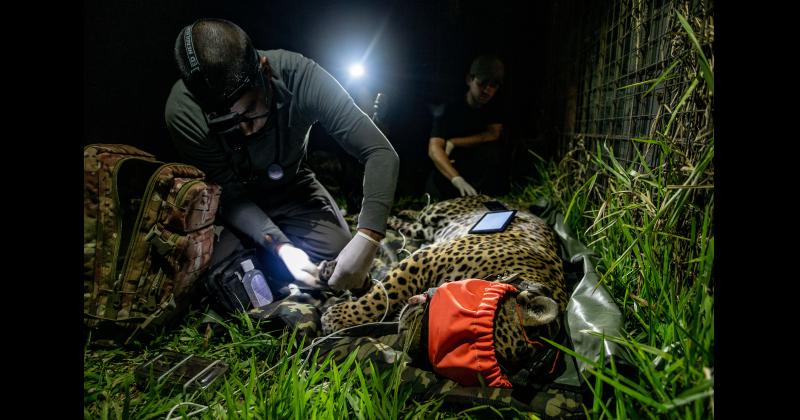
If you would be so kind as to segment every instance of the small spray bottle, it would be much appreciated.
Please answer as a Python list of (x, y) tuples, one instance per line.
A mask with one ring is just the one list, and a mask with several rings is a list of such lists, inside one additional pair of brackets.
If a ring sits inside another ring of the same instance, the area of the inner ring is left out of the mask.
[(273, 301), (273, 297), (271, 291), (264, 275), (260, 270), (256, 269), (250, 258), (241, 262), (241, 265), (244, 271), (242, 282), (247, 292), (251, 302), (254, 308), (258, 308), (267, 305)]

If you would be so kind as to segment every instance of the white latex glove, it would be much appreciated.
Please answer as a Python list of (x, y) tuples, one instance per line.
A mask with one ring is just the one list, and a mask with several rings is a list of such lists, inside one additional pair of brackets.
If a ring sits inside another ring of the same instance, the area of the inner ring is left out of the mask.
[(328, 285), (335, 290), (348, 290), (357, 288), (363, 285), (375, 256), (376, 252), (379, 247), (379, 242), (372, 238), (361, 232), (357, 233), (339, 254), (336, 260), (337, 262), (333, 273), (328, 281)]
[(472, 196), (477, 195), (476, 190), (460, 176), (458, 176), (451, 179), (451, 183), (458, 189), (461, 196)]
[(452, 151), (454, 147), (454, 145), (450, 140), (446, 141), (445, 150), (446, 155), (448, 155), (449, 156)]
[(278, 247), (277, 253), (286, 266), (298, 285), (313, 288), (318, 288), (322, 286), (319, 280), (319, 271), (317, 266), (311, 262), (309, 257), (306, 252), (289, 244), (283, 244)]

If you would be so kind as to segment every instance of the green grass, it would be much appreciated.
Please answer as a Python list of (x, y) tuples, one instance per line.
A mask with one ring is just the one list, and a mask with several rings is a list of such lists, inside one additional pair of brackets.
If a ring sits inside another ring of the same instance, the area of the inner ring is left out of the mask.
[[(691, 169), (669, 173), (634, 173), (632, 167), (623, 167), (608, 149), (599, 145), (596, 151), (576, 150), (558, 165), (552, 163), (540, 165), (543, 182), (539, 187), (528, 187), (516, 193), (530, 201), (542, 196), (554, 198), (566, 222), (575, 229), (580, 239), (598, 253), (597, 267), (602, 283), (610, 290), (625, 318), (624, 337), (604, 337), (624, 347), (637, 370), (634, 378), (625, 377), (601, 361), (582, 360), (591, 365), (586, 379), (595, 393), (595, 402), (587, 410), (592, 418), (708, 418), (713, 414), (714, 306), (712, 269), (714, 261), (713, 212), (713, 188), (695, 188), (713, 183), (710, 167), (714, 149), (713, 143), (702, 146), (699, 160)], [(592, 163), (601, 169), (590, 176), (569, 181), (562, 178), (563, 167)], [(668, 147), (669, 158), (676, 154)], [(563, 350), (580, 358), (568, 349)]]
[[(357, 362), (355, 352), (339, 364), (329, 357), (320, 359), (315, 352), (300, 353), (303, 344), (286, 331), (274, 335), (267, 333), (244, 317), (224, 324), (228, 337), (209, 340), (199, 332), (200, 315), (194, 312), (179, 330), (162, 335), (142, 349), (133, 350), (86, 348), (84, 364), (84, 418), (145, 419), (195, 415), (199, 418), (312, 419), (406, 419), (429, 418), (433, 419), (489, 417), (494, 418), (512, 417), (531, 418), (513, 410), (479, 406), (457, 411), (443, 409), (441, 399), (422, 401), (412, 400), (410, 386), (401, 383), (399, 365), (379, 371), (370, 361)], [(230, 369), (223, 381), (213, 392), (182, 393), (165, 387), (142, 390), (135, 386), (133, 369), (164, 348), (210, 358), (220, 358), (229, 363)]]
[[(653, 138), (635, 138), (635, 160), (624, 165), (606, 142), (597, 142), (589, 146), (580, 137), (560, 162), (538, 162), (539, 183), (519, 187), (513, 194), (529, 202), (542, 198), (551, 199), (582, 242), (598, 253), (597, 270), (623, 313), (625, 324), (623, 337), (605, 337), (625, 348), (636, 369), (635, 377), (625, 377), (602, 361), (583, 360), (591, 366), (585, 380), (591, 384), (595, 397), (592, 406), (585, 409), (591, 418), (664, 418), (701, 419), (713, 417), (714, 370), (714, 243), (713, 214), (714, 210), (713, 167), (714, 152), (713, 123), (709, 118), (713, 88), (713, 75), (709, 63), (686, 20), (678, 13), (678, 19), (691, 42), (692, 50), (680, 58), (682, 66), (670, 65), (660, 77), (646, 82), (653, 84), (646, 92), (665, 80), (680, 78), (686, 81), (685, 90), (676, 95), (677, 102), (653, 133)], [(706, 106), (701, 118), (676, 112), (691, 103)], [(655, 165), (648, 164), (644, 157), (649, 150), (659, 156)], [(689, 137), (691, 142), (677, 142), (672, 139)]]

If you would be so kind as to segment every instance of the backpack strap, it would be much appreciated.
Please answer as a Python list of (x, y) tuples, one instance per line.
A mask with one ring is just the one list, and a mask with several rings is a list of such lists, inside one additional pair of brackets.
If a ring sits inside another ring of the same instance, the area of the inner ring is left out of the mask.
[(170, 293), (168, 298), (164, 299), (157, 309), (140, 324), (136, 326), (136, 327), (130, 335), (123, 344), (128, 345), (129, 343), (138, 332), (145, 328), (154, 320), (159, 317), (164, 310), (170, 306), (175, 307), (174, 293)]

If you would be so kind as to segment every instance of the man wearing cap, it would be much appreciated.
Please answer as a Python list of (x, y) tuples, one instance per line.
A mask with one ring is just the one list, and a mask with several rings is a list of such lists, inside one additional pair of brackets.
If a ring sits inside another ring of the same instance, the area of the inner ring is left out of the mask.
[(441, 115), (435, 118), (428, 147), (428, 154), (435, 166), (426, 183), (426, 190), (435, 199), (439, 200), (481, 193), (493, 194), (497, 191), (498, 168), (496, 165), (499, 154), (498, 141), (502, 131), (502, 122), (498, 102), (492, 101), (503, 80), (504, 72), (504, 65), (496, 56), (484, 55), (473, 60), (466, 78), (466, 83), (469, 88), (465, 95), (455, 99), (446, 105)]
[[(174, 144), (182, 160), (203, 170), (208, 180), (223, 186), (218, 218), (224, 227), (211, 261), (223, 259), (241, 244), (255, 246), (271, 277), (273, 289), (284, 290), (290, 282), (307, 289), (325, 287), (319, 282), (319, 261), (336, 259), (337, 263), (327, 285), (337, 291), (363, 287), (380, 241), (384, 236), (387, 217), (393, 200), (399, 164), (395, 150), (366, 114), (360, 110), (339, 83), (315, 62), (299, 54), (283, 50), (256, 50), (247, 34), (233, 22), (217, 19), (201, 19), (180, 31), (173, 48), (181, 78), (173, 85), (165, 106), (165, 120)], [(363, 185), (364, 195), (356, 235), (352, 235), (335, 202), (307, 166), (305, 159), (309, 129), (317, 121), (343, 148), (365, 166)]]

